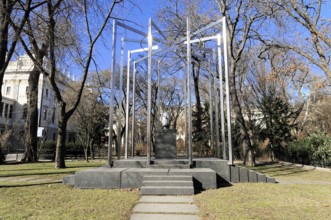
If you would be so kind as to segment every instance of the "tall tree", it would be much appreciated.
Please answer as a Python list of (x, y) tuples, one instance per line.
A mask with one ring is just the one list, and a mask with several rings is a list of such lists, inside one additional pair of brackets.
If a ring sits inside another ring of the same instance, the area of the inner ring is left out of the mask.
[[(29, 85), (28, 90), (28, 106), (27, 117), (25, 125), (25, 133), (24, 131), (25, 141), (24, 143), (25, 147), (25, 151), (21, 161), (28, 161), (35, 162), (38, 160), (37, 155), (37, 146), (38, 140), (37, 136), (38, 122), (38, 88), (40, 76), (42, 72), (38, 66), (34, 64), (32, 71), (30, 72), (28, 81)], [(24, 31), (27, 36), (29, 43), (31, 46), (31, 52), (35, 59), (40, 65), (44, 65), (44, 59), (47, 54), (47, 39), (45, 34), (42, 29), (46, 27), (43, 19), (45, 19), (42, 14), (36, 12), (28, 18), (26, 23), (26, 27)], [(21, 37), (21, 42), (28, 51), (28, 47), (24, 40), (24, 37)]]
[[(93, 22), (93, 16), (91, 13), (98, 13), (92, 6), (90, 1), (84, 0), (78, 3), (81, 8), (85, 21), (86, 31), (89, 45), (87, 54), (85, 59), (80, 60), (83, 68), (83, 74), (81, 82), (80, 87), (76, 95), (76, 99), (72, 107), (67, 110), (67, 104), (63, 98), (55, 79), (56, 71), (55, 43), (55, 37), (56, 27), (55, 18), (57, 11), (57, 4), (61, 4), (61, 0), (60, 0), (55, 4), (50, 0), (47, 3), (48, 7), (49, 25), (49, 38), (50, 58), (51, 66), (50, 77), (49, 79), (56, 96), (58, 109), (58, 134), (56, 150), (56, 161), (55, 168), (65, 168), (65, 162), (64, 158), (65, 154), (65, 145), (67, 124), (69, 119), (77, 108), (79, 104), (84, 88), (85, 82), (88, 74), (92, 59), (93, 54), (93, 50), (97, 41), (101, 35), (107, 24), (110, 18), (114, 8), (116, 4), (120, 3), (122, 0), (114, 0), (106, 11), (99, 27), (93, 27), (96, 29), (95, 34), (93, 34), (91, 25)], [(97, 14), (93, 15), (97, 17)]]
[(267, 4), (263, 1), (259, 2), (242, 0), (237, 1), (231, 0), (215, 0), (218, 5), (221, 15), (226, 17), (227, 25), (227, 38), (230, 64), (229, 69), (229, 80), (230, 92), (232, 97), (233, 115), (239, 126), (242, 142), (242, 146), (244, 165), (255, 166), (255, 159), (253, 147), (251, 141), (251, 136), (252, 132), (245, 122), (241, 104), (238, 94), (238, 80), (240, 76), (239, 68), (241, 59), (243, 58), (244, 52), (248, 45), (248, 43), (252, 37), (258, 30), (261, 25), (268, 18), (264, 10), (259, 10)]

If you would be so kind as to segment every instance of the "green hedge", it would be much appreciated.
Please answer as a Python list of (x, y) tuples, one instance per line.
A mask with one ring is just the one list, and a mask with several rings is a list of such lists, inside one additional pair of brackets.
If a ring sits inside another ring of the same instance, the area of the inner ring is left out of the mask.
[(285, 158), (289, 161), (295, 163), (325, 167), (331, 167), (331, 137), (326, 134), (322, 133), (315, 133), (303, 139), (295, 141), (289, 144), (289, 145), (285, 150)]
[[(56, 144), (56, 142), (52, 141), (48, 141), (44, 143), (40, 149), (40, 145), (38, 148), (40, 151), (40, 158), (38, 159), (46, 159), (55, 160)], [(66, 143), (66, 157), (73, 158), (80, 158), (84, 157), (84, 149), (82, 145), (80, 144), (69, 142), (71, 143)]]

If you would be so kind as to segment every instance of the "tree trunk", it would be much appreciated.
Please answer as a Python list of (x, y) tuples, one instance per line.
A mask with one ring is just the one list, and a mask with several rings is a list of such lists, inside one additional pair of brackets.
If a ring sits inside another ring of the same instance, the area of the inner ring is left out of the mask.
[(5, 11), (8, 10), (5, 6), (6, 3), (1, 3), (4, 4), (1, 9), (0, 26), (0, 104), (2, 100), (2, 93), (1, 95), (3, 80), (4, 74), (7, 66), (6, 63), (6, 58), (8, 43), (8, 36), (9, 24), (7, 18), (8, 14), (10, 14), (10, 11)]
[(66, 168), (65, 163), (65, 158), (66, 148), (65, 144), (66, 136), (66, 131), (68, 119), (66, 117), (65, 111), (66, 107), (66, 103), (59, 101), (58, 104), (58, 113), (59, 117), (58, 122), (58, 132), (56, 148), (55, 168)]
[(252, 147), (248, 130), (247, 126), (246, 126), (242, 111), (239, 100), (236, 88), (235, 81), (236, 80), (235, 73), (236, 70), (234, 61), (231, 63), (229, 81), (230, 92), (232, 97), (232, 101), (234, 118), (238, 121), (240, 129), (240, 134), (242, 141), (242, 151), (243, 155), (242, 156), (244, 161), (244, 165), (251, 166), (255, 166), (255, 155)]
[(91, 160), (94, 160), (94, 154), (93, 141), (93, 137), (90, 142), (90, 152)]
[(89, 162), (88, 156), (89, 142), (90, 142), (89, 137), (89, 132), (87, 132), (87, 140), (85, 144), (84, 150), (85, 158), (86, 162)]
[[(40, 71), (38, 71), (35, 67), (34, 70), (30, 73), (28, 81), (29, 85), (28, 94), (28, 112), (26, 121), (25, 126), (25, 151), (23, 156), (22, 161), (29, 162), (35, 162), (38, 160), (37, 155), (37, 148), (38, 140), (37, 136), (38, 124), (38, 87), (40, 75)], [(40, 111), (42, 110), (41, 108)]]

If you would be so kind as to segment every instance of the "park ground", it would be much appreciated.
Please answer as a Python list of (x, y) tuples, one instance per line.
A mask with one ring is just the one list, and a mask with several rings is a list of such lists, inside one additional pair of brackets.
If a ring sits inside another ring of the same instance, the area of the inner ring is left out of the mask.
[[(52, 162), (44, 162), (29, 164), (12, 164), (0, 165), (0, 219), (101, 219), (129, 219), (132, 208), (139, 200), (140, 195), (138, 190), (112, 190), (100, 189), (90, 190), (76, 189), (62, 184), (62, 178), (75, 172), (75, 171), (103, 165), (105, 161), (92, 161), (88, 163), (81, 161), (67, 161), (67, 169), (55, 169)], [(247, 183), (240, 183), (214, 190), (207, 190), (193, 197), (200, 210), (199, 216), (203, 219), (320, 219), (331, 219), (331, 172), (312, 169), (305, 169), (294, 166), (275, 163), (267, 165), (258, 166), (253, 169), (276, 178), (279, 184)]]

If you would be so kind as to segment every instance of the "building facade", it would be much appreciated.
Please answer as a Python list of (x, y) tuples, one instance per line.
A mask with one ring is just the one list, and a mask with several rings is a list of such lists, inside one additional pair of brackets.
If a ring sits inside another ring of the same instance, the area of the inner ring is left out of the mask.
[[(34, 66), (33, 62), (28, 55), (19, 56), (16, 61), (11, 61), (8, 66), (4, 75), (2, 90), (2, 101), (0, 105), (0, 128), (2, 132), (9, 126), (12, 127), (15, 125), (15, 129), (20, 129), (20, 133), (24, 135), (24, 126), (27, 116), (28, 90), (29, 86), (28, 82), (29, 76)], [(55, 94), (47, 78), (44, 74), (41, 74), (39, 79), (38, 90), (38, 136), (42, 136), (46, 138), (47, 141), (55, 141), (57, 136), (57, 120), (58, 116), (57, 111)], [(64, 92), (65, 90), (72, 81), (72, 79), (64, 74), (59, 73), (57, 79), (57, 83), (61, 92)], [(47, 59), (44, 60), (44, 69), (49, 72), (49, 63)], [(69, 133), (66, 137), (72, 139), (72, 134)]]

